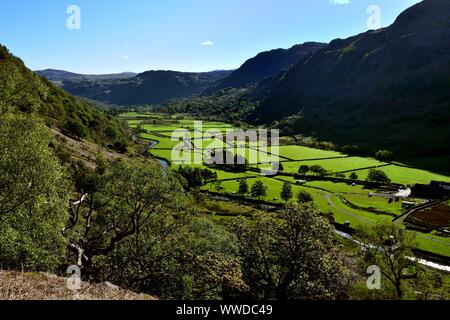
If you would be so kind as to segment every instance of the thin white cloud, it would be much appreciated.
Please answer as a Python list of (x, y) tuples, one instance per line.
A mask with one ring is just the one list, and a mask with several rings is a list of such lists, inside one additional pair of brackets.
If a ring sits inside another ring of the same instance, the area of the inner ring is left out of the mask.
[(342, 5), (346, 5), (351, 3), (351, 0), (331, 0), (329, 1), (333, 4)]
[(130, 59), (129, 58), (128, 55), (123, 55), (122, 54), (121, 59), (126, 60)]
[(207, 40), (209, 41), (205, 41), (201, 43), (201, 46), (211, 47), (215, 45), (214, 42)]

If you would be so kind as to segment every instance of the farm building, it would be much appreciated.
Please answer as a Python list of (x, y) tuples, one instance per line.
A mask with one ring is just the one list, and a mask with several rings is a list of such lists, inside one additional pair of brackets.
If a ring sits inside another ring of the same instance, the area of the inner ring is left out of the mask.
[(406, 211), (411, 209), (417, 205), (417, 203), (415, 202), (407, 201), (403, 201), (402, 203), (402, 207), (403, 211)]
[(450, 195), (450, 183), (433, 181), (428, 185), (420, 184), (416, 184), (412, 189), (412, 197), (416, 198), (427, 199), (437, 199), (445, 197)]
[(450, 183), (448, 182), (432, 181), (431, 181), (430, 185), (433, 186), (434, 186), (438, 188), (446, 190), (450, 192)]

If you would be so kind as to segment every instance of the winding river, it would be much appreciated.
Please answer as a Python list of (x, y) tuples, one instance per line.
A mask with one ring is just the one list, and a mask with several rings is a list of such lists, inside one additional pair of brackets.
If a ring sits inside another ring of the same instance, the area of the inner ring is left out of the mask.
[[(438, 270), (449, 272), (450, 272), (450, 266), (446, 265), (438, 264), (438, 263), (422, 259), (417, 258), (417, 262), (422, 265)], [(337, 230), (336, 229), (336, 233), (342, 237), (348, 240), (352, 241), (361, 246), (363, 246), (363, 244), (355, 240), (354, 240), (352, 236), (344, 232)], [(411, 257), (410, 257), (407, 258), (413, 260), (415, 259)]]

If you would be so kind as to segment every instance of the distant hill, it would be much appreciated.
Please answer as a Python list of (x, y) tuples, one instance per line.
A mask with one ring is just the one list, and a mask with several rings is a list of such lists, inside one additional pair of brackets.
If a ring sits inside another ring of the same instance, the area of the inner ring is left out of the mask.
[(126, 72), (115, 74), (91, 75), (79, 74), (61, 70), (47, 69), (46, 70), (34, 71), (38, 74), (46, 78), (51, 81), (57, 82), (72, 81), (84, 81), (82, 80), (91, 81), (96, 81), (110, 79), (124, 79), (131, 78), (137, 75), (136, 73)]
[(149, 71), (136, 75), (129, 74), (90, 76), (72, 74), (70, 73), (49, 71), (51, 72), (39, 72), (50, 80), (59, 82), (65, 90), (75, 95), (99, 101), (104, 103), (125, 106), (143, 104), (158, 104), (163, 103), (171, 99), (182, 98), (186, 98), (200, 93), (219, 80), (229, 75), (232, 71), (216, 71), (201, 73), (188, 73), (172, 71)]
[(262, 103), (247, 119), (257, 123), (273, 123), (294, 115), (298, 118), (292, 128), (295, 132), (314, 135), (320, 138), (347, 144), (357, 144), (366, 149), (387, 147), (406, 154), (437, 155), (450, 155), (450, 0), (425, 0), (404, 11), (390, 27), (364, 33), (345, 39), (338, 39), (298, 63), (287, 72), (262, 82), (252, 95)]
[(222, 89), (231, 88), (239, 88), (260, 83), (262, 81), (267, 78), (274, 76), (288, 69), (302, 59), (319, 49), (323, 48), (327, 44), (312, 42), (307, 42), (307, 43), (296, 45), (289, 49), (277, 49), (260, 53), (255, 57), (246, 61), (240, 68), (234, 71), (227, 77), (217, 83), (217, 84), (206, 90), (205, 94), (210, 94)]

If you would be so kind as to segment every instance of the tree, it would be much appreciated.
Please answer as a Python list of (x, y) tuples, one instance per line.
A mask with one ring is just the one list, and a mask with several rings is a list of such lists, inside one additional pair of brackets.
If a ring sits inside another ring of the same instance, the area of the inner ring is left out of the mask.
[(382, 161), (392, 161), (394, 157), (394, 153), (391, 151), (385, 150), (381, 150), (377, 152), (376, 151), (375, 157), (377, 160)]
[(346, 154), (350, 155), (354, 155), (357, 154), (359, 149), (358, 146), (354, 145), (346, 145), (342, 147), (341, 151)]
[(347, 290), (347, 273), (342, 261), (340, 252), (334, 241), (335, 236), (333, 227), (321, 216), (316, 206), (312, 203), (297, 205), (289, 204), (282, 213), (280, 219), (268, 214), (257, 214), (253, 222), (241, 217), (234, 220), (232, 227), (237, 237), (240, 257), (245, 281), (250, 288), (249, 293), (251, 299), (333, 299), (345, 298)]
[(358, 176), (356, 172), (352, 172), (349, 177), (351, 180), (358, 180), (359, 177)]
[(65, 230), (66, 235), (70, 242), (69, 248), (75, 255), (76, 263), (84, 266), (88, 269), (92, 264), (93, 258), (110, 254), (116, 249), (118, 244), (139, 233), (161, 216), (183, 214), (182, 206), (191, 207), (185, 203), (188, 201), (177, 179), (156, 163), (142, 163), (137, 160), (116, 160), (107, 166), (103, 175), (94, 172), (81, 175), (85, 176), (78, 185), (79, 191), (84, 193), (84, 202), (73, 208), (69, 223)]
[(302, 175), (306, 175), (310, 170), (309, 166), (305, 165), (304, 165), (300, 166), (300, 167), (298, 171), (298, 173)]
[(337, 178), (344, 179), (346, 178), (346, 175), (343, 173), (335, 173), (335, 177)]
[(357, 233), (357, 237), (364, 246), (363, 254), (364, 260), (369, 265), (377, 265), (381, 270), (382, 275), (394, 286), (399, 300), (403, 297), (402, 283), (403, 279), (403, 273), (405, 269), (416, 265), (416, 261), (411, 257), (414, 257), (413, 250), (416, 246), (414, 237), (410, 234), (408, 234), (398, 225), (391, 223), (387, 223), (366, 227), (362, 227)]
[(251, 196), (254, 198), (260, 199), (266, 197), (267, 195), (267, 189), (261, 180), (257, 180), (253, 185), (251, 189)]
[(286, 181), (283, 185), (282, 190), (280, 195), (282, 200), (283, 199), (286, 203), (287, 202), (291, 199), (292, 199), (293, 195), (292, 188), (291, 184), (287, 182)]
[(306, 191), (302, 190), (298, 192), (297, 198), (299, 203), (304, 203), (313, 202), (314, 200), (311, 194)]
[(374, 169), (370, 169), (368, 174), (367, 181), (372, 182), (382, 183), (386, 184), (390, 184), (391, 182), (391, 180), (384, 171)]
[(3, 268), (19, 268), (24, 267), (29, 270), (38, 270), (42, 269), (53, 270), (57, 268), (65, 252), (66, 244), (61, 232), (68, 217), (68, 209), (70, 189), (65, 177), (64, 170), (61, 166), (58, 159), (52, 152), (49, 146), (51, 135), (48, 129), (40, 119), (34, 115), (27, 115), (6, 113), (1, 115), (0, 126), (0, 250), (0, 258)]
[(31, 113), (38, 110), (41, 106), (42, 98), (47, 96), (48, 92), (45, 82), (41, 80), (37, 74), (25, 69), (23, 62), (16, 58), (11, 56), (7, 49), (3, 46), (0, 45), (0, 113), (4, 111), (10, 111), (17, 109), (24, 112)]
[(74, 135), (79, 138), (85, 138), (87, 135), (87, 130), (80, 120), (76, 119), (71, 119), (66, 123), (65, 128), (69, 133)]
[(247, 181), (248, 180), (242, 179), (239, 183), (239, 187), (238, 194), (243, 195), (247, 194), (249, 191), (249, 187)]
[(444, 285), (444, 280), (441, 274), (439, 273), (423, 267), (416, 268), (419, 269), (417, 279), (415, 282), (421, 294), (421, 300), (428, 300), (432, 294), (440, 294)]
[(320, 177), (324, 177), (327, 173), (327, 172), (322, 166), (318, 165), (314, 165), (309, 168), (309, 169), (311, 172)]
[(180, 175), (185, 178), (188, 185), (188, 190), (200, 187), (210, 182), (214, 184), (216, 183), (218, 178), (217, 173), (212, 171), (208, 169), (200, 168), (195, 168), (179, 166), (176, 172)]
[(101, 256), (96, 259), (96, 268), (102, 268), (103, 281), (107, 280), (129, 289), (146, 292), (164, 299), (194, 300), (199, 299), (223, 299), (234, 293), (245, 291), (247, 287), (243, 281), (240, 262), (237, 258), (236, 240), (225, 228), (218, 225), (208, 219), (186, 215), (181, 218), (166, 213), (154, 215), (150, 222), (139, 232), (117, 244), (116, 249), (107, 256)]

